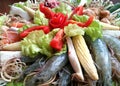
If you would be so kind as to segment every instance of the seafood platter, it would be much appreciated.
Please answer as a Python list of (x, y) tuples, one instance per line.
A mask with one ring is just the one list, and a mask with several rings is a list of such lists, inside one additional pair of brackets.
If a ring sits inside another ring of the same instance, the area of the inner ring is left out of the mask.
[(10, 9), (9, 13), (3, 13), (5, 14), (0, 13), (0, 86), (120, 86), (120, 3), (114, 3), (109, 0), (28, 0), (24, 2), (17, 2), (13, 4), (9, 5)]

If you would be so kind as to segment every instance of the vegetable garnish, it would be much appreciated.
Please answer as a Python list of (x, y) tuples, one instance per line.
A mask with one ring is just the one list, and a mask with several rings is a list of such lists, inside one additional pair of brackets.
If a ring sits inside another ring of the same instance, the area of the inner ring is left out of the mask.
[(90, 16), (88, 20), (86, 22), (82, 22), (78, 21), (78, 22), (73, 20), (69, 20), (68, 23), (76, 24), (81, 27), (88, 27), (93, 21), (94, 17), (92, 16)]
[(41, 12), (43, 12), (46, 17), (46, 18), (51, 19), (53, 17), (54, 13), (54, 12), (51, 11), (51, 9), (43, 5), (45, 4), (41, 3), (40, 4), (40, 8), (39, 8)]
[(28, 34), (29, 35), (25, 37), (21, 42), (22, 54), (26, 56), (30, 56), (30, 57), (34, 58), (34, 56), (38, 55), (40, 53), (46, 55), (48, 58), (52, 56), (54, 52), (53, 53), (53, 49), (50, 45), (50, 42), (58, 31), (60, 29), (54, 29), (47, 34), (44, 33), (43, 30), (33, 31)]
[[(97, 38), (101, 38), (102, 37), (102, 26), (98, 20), (95, 20), (95, 19), (94, 20), (92, 16), (88, 18), (88, 16), (84, 15), (83, 16), (75, 15), (73, 17), (74, 20), (78, 21), (78, 25), (80, 25), (79, 22), (85, 22), (85, 24), (84, 25), (88, 27), (84, 27), (85, 31), (86, 34), (91, 37), (93, 41), (96, 40)], [(88, 21), (87, 20), (88, 20)], [(86, 22), (87, 21), (87, 22)], [(88, 26), (87, 25), (88, 25)]]
[(50, 32), (50, 28), (47, 26), (34, 26), (32, 27), (31, 27), (27, 29), (20, 33), (20, 37), (23, 38), (27, 36), (30, 32), (37, 30), (43, 30), (45, 32), (43, 33), (47, 33), (46, 34)]
[(54, 38), (51, 40), (50, 45), (51, 47), (59, 51), (61, 50), (63, 46), (63, 42), (64, 30), (62, 29), (60, 29), (56, 34)]
[(83, 15), (83, 6), (80, 6), (75, 8), (70, 16), (70, 18), (71, 20), (74, 14)]
[(64, 13), (55, 13), (53, 17), (50, 19), (49, 23), (50, 27), (55, 28), (65, 28), (63, 27), (67, 24), (67, 20), (68, 16), (63, 14)]

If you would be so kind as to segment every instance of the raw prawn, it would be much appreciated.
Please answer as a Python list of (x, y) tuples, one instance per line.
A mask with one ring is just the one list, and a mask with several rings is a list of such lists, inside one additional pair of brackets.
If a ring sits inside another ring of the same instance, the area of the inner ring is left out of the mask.
[(109, 35), (103, 35), (103, 38), (106, 43), (113, 51), (115, 55), (115, 56), (119, 61), (120, 63), (120, 40), (119, 39)]
[(91, 43), (92, 51), (94, 52), (92, 52), (96, 63), (98, 67), (98, 71), (100, 79), (98, 80), (97, 85), (98, 86), (112, 86), (111, 81), (112, 81), (111, 78), (111, 60), (109, 56), (108, 49), (105, 43), (102, 39), (99, 39), (95, 40), (95, 41)]
[(38, 71), (36, 70), (42, 68), (42, 67), (45, 63), (45, 58), (43, 56), (41, 59), (37, 59), (33, 64), (29, 66), (23, 71), (22, 75), (21, 75), (19, 80), (21, 80), (25, 78), (25, 76), (29, 74), (34, 71)]
[(35, 86), (39, 84), (40, 85), (45, 83), (51, 79), (57, 72), (58, 74), (58, 70), (59, 72), (62, 68), (62, 67), (66, 65), (68, 61), (68, 58), (66, 53), (61, 54), (63, 55), (58, 55), (54, 56), (50, 59), (48, 60), (44, 66), (42, 71), (37, 73), (36, 75), (35, 75), (29, 80), (25, 83), (25, 86)]

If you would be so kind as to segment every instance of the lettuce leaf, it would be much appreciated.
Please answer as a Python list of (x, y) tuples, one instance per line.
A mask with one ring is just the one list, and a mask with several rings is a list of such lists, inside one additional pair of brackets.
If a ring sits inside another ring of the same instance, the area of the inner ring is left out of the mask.
[(0, 17), (0, 28), (2, 26), (8, 17), (5, 15), (1, 16)]
[(24, 86), (23, 83), (24, 82), (17, 82), (11, 81), (13, 82), (8, 82), (6, 86)]
[(72, 12), (72, 8), (68, 5), (64, 3), (61, 2), (59, 5), (52, 9), (54, 12), (60, 12), (64, 14), (67, 14), (69, 16), (71, 13)]
[(34, 19), (34, 23), (40, 25), (48, 25), (48, 19), (46, 18), (45, 17), (43, 13), (38, 10), (35, 12)]
[(28, 36), (24, 38), (21, 42), (21, 46), (22, 52), (23, 55), (33, 57), (37, 55), (39, 53), (46, 55), (47, 57), (51, 57), (52, 56), (54, 52), (52, 48), (49, 44), (52, 39), (55, 35), (56, 33), (59, 29), (55, 29), (53, 30), (49, 33), (48, 34), (44, 34), (44, 32), (42, 30), (38, 31), (33, 31), (29, 34), (28, 35)]
[(69, 25), (64, 27), (64, 31), (65, 35), (70, 37), (78, 35), (84, 35), (84, 30), (76, 24), (69, 24)]
[[(101, 38), (102, 36), (102, 26), (99, 22), (99, 21), (94, 19), (92, 23), (87, 27), (83, 28), (85, 29), (85, 34), (86, 34), (91, 37), (91, 38), (93, 41), (97, 39), (97, 38)], [(85, 15), (81, 16), (77, 15), (74, 15), (73, 17), (76, 21), (83, 22), (87, 21), (89, 17)]]

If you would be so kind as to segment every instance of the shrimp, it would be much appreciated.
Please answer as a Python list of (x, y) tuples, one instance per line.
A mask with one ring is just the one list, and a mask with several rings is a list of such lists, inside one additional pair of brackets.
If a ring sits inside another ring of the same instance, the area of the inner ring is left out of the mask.
[(103, 30), (103, 34), (105, 35), (109, 35), (119, 38), (120, 36), (120, 31), (118, 30)]
[(120, 62), (113, 56), (111, 56), (111, 60), (112, 68), (112, 77), (113, 81), (115, 81), (120, 84)]
[(69, 85), (71, 81), (71, 76), (73, 72), (72, 67), (71, 68), (70, 64), (66, 65), (59, 73), (59, 75), (58, 86), (69, 86)]
[(63, 55), (58, 55), (54, 56), (50, 59), (47, 61), (42, 70), (43, 71), (41, 71), (36, 74), (30, 79), (25, 83), (25, 86), (35, 86), (39, 84), (40, 85), (45, 83), (51, 79), (54, 75), (58, 73), (58, 71), (60, 71), (63, 67), (64, 66), (67, 64), (68, 60), (67, 54), (65, 53), (61, 54)]
[(37, 70), (38, 69), (42, 68), (42, 67), (45, 63), (45, 58), (44, 57), (40, 59), (38, 59), (31, 65), (25, 69), (19, 79), (19, 80), (23, 80), (21, 79), (26, 78), (24, 77), (32, 72)]
[(98, 86), (112, 86), (111, 80), (112, 82), (111, 77), (111, 61), (108, 51), (108, 49), (105, 43), (102, 39), (98, 39), (93, 42), (91, 44), (92, 53), (94, 57), (96, 63), (99, 68), (98, 72), (99, 74), (100, 79), (98, 80), (97, 85)]
[(107, 45), (112, 49), (114, 53), (116, 58), (120, 61), (120, 40), (119, 39), (109, 35), (103, 35), (103, 38)]

